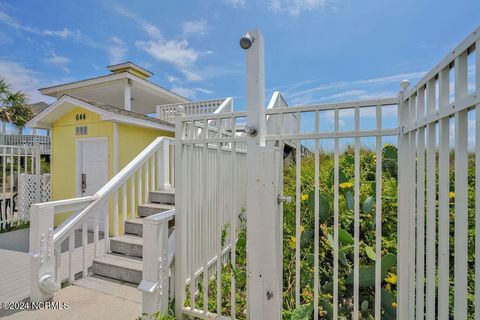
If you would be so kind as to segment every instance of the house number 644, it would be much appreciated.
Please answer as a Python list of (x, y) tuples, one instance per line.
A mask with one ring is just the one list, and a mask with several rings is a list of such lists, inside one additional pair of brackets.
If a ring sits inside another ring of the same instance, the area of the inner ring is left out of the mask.
[(76, 119), (77, 121), (81, 120), (85, 120), (86, 118), (86, 114), (84, 113), (80, 114), (76, 114), (75, 120)]

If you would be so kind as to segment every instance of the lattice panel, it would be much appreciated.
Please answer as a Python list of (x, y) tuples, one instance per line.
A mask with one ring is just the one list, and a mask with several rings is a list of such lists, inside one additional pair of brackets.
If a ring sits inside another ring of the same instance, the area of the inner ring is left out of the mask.
[(50, 201), (51, 197), (51, 174), (44, 174), (40, 176), (40, 186), (37, 190), (36, 175), (30, 174), (21, 174), (19, 180), (18, 199), (17, 197), (19, 214), (20, 219), (28, 220), (29, 216), (30, 208), (32, 204), (37, 203), (36, 199), (37, 197), (37, 192), (40, 192), (40, 202), (46, 202)]

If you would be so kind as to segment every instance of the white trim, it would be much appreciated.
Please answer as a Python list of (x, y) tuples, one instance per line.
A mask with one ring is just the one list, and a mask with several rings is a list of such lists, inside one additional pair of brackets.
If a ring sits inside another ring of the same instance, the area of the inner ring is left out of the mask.
[(102, 84), (113, 81), (124, 79), (129, 79), (142, 85), (156, 93), (160, 93), (176, 100), (180, 103), (185, 102), (190, 102), (190, 100), (173, 92), (166, 89), (135, 75), (128, 72), (121, 72), (97, 77), (89, 79), (82, 80), (75, 82), (49, 87), (38, 89), (42, 94), (50, 96), (55, 96), (58, 92), (70, 90), (89, 86), (93, 86)]
[(114, 122), (116, 123), (113, 123), (113, 173), (115, 176), (118, 172), (118, 123)]
[(51, 125), (41, 122), (41, 120), (58, 109), (61, 104), (66, 103), (70, 103), (100, 115), (101, 120), (110, 121), (114, 121), (144, 127), (157, 129), (172, 132), (174, 132), (174, 127), (146, 120), (138, 119), (110, 112), (83, 101), (67, 95), (65, 95), (45, 109), (32, 119), (25, 125), (28, 127), (47, 128), (51, 128)]
[(132, 90), (130, 82), (128, 79), (124, 85), (124, 109), (130, 111), (131, 111), (131, 88)]

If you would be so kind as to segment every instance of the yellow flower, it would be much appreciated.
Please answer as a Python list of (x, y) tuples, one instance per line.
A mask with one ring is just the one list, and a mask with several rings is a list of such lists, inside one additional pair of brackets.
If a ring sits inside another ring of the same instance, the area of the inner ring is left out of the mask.
[(305, 229), (305, 228), (302, 224), (300, 227), (300, 232), (303, 233)]
[(308, 200), (309, 197), (308, 194), (302, 194), (301, 196), (301, 200), (304, 201)]
[(385, 279), (385, 280), (387, 283), (396, 284), (397, 282), (397, 275), (392, 273), (388, 273)]
[(296, 247), (296, 238), (297, 237), (293, 236), (292, 235), (290, 243), (290, 247), (291, 249), (295, 249)]
[(392, 305), (392, 307), (396, 309), (397, 307), (397, 303), (393, 302)]
[(389, 290), (391, 289), (391, 284), (389, 283), (386, 284), (386, 289)]
[(353, 187), (353, 183), (347, 182), (343, 182), (345, 183), (342, 183), (338, 186), (342, 189), (351, 188)]
[(454, 200), (455, 198), (455, 193), (453, 192), (449, 192), (449, 196), (450, 200)]

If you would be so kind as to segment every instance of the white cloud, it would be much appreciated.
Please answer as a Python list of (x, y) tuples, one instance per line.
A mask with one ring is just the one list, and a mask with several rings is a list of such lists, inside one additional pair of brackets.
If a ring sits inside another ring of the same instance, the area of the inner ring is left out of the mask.
[(330, 4), (331, 0), (269, 0), (269, 9), (276, 12), (285, 12), (291, 15), (296, 16), (305, 11), (311, 11), (315, 10), (324, 9)]
[(197, 88), (190, 88), (174, 86), (171, 90), (176, 93), (190, 99), (195, 99), (198, 93), (207, 94), (205, 95), (210, 95), (214, 93), (213, 91), (203, 88), (195, 87)]
[(49, 64), (57, 66), (61, 68), (66, 72), (69, 72), (69, 70), (67, 66), (71, 60), (67, 58), (68, 57), (57, 55), (53, 50), (50, 55), (50, 56), (47, 57), (42, 59), (44, 62)]
[(117, 36), (113, 36), (108, 40), (108, 44), (106, 48), (107, 51), (109, 56), (109, 60), (111, 64), (114, 64), (122, 62), (128, 49), (124, 41), (118, 37)]
[[(287, 86), (286, 94), (290, 98), (294, 98), (316, 94), (319, 92), (334, 89), (346, 88), (352, 86), (378, 85), (382, 84), (393, 83), (398, 82), (398, 84), (405, 79), (413, 80), (415, 79), (419, 79), (424, 76), (427, 72), (413, 72), (411, 73), (404, 73), (381, 77), (351, 81), (341, 81), (324, 84), (308, 88), (300, 87), (296, 84), (292, 85), (291, 87)], [(305, 84), (309, 84), (314, 81), (306, 81)], [(363, 95), (364, 98), (367, 95)]]
[(145, 31), (151, 38), (156, 39), (162, 39), (162, 35), (160, 31), (155, 25), (148, 22), (143, 19), (133, 12), (128, 10), (128, 9), (118, 4), (115, 4), (113, 8), (118, 13), (126, 17), (133, 19), (143, 31)]
[(197, 61), (199, 54), (198, 52), (189, 46), (187, 40), (173, 40), (167, 41), (159, 40), (157, 41), (153, 40), (148, 41), (137, 41), (136, 44), (137, 47), (145, 51), (158, 60), (172, 64), (182, 69), (184, 69), (191, 66)]
[(52, 101), (47, 97), (41, 95), (37, 88), (41, 86), (42, 81), (38, 78), (40, 77), (38, 73), (15, 62), (4, 60), (0, 60), (0, 77), (3, 77), (14, 91), (21, 91), (25, 93), (29, 102), (46, 101)]
[(178, 87), (174, 87), (170, 90), (184, 97), (191, 99), (195, 98), (196, 93), (195, 90), (188, 88)]
[(206, 21), (204, 20), (196, 20), (194, 21), (187, 21), (182, 24), (183, 34), (186, 35), (191, 34), (200, 35), (204, 35), (206, 34), (208, 29), (208, 25)]
[(231, 5), (236, 8), (240, 7), (244, 7), (246, 4), (246, 0), (225, 0), (223, 1), (230, 5)]
[(79, 30), (73, 31), (67, 28), (64, 28), (60, 30), (53, 30), (37, 28), (34, 28), (19, 22), (5, 12), (0, 10), (0, 22), (20, 32), (24, 32), (39, 35), (57, 37), (63, 39), (69, 38), (77, 42), (82, 44), (87, 45), (94, 47), (98, 46), (92, 39), (85, 35), (80, 32)]

